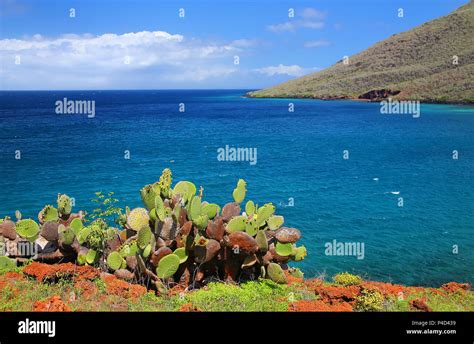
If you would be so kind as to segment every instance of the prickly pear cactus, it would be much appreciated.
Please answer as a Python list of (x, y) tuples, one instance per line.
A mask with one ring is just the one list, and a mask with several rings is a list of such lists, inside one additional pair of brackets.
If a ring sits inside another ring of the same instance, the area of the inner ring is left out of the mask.
[[(267, 278), (279, 283), (287, 283), (287, 273), (299, 278), (303, 275), (301, 271), (287, 265), (303, 260), (307, 254), (306, 247), (296, 245), (302, 234), (298, 229), (284, 226), (284, 217), (275, 213), (276, 207), (270, 202), (260, 207), (251, 200), (244, 203), (247, 191), (247, 183), (240, 178), (232, 194), (234, 201), (221, 207), (203, 199), (203, 186), (198, 193), (195, 184), (183, 180), (172, 186), (172, 175), (170, 169), (164, 169), (158, 181), (141, 188), (140, 193), (145, 207), (119, 211), (116, 223), (122, 226), (122, 231), (112, 227), (103, 219), (98, 218), (91, 222), (82, 212), (71, 214), (72, 202), (68, 195), (58, 195), (58, 208), (48, 205), (38, 215), (42, 230), (40, 240), (57, 245), (59, 253), (69, 260), (81, 265), (93, 265), (128, 281), (140, 282), (164, 295), (168, 286), (180, 283), (196, 286), (202, 286), (212, 279), (231, 280), (235, 282)], [(0, 240), (17, 240), (19, 236), (32, 241), (39, 237), (39, 225), (31, 219), (21, 219), (19, 214), (17, 223), (6, 218), (0, 221)], [(0, 270), (10, 262), (0, 256)]]
[(70, 197), (64, 194), (58, 194), (57, 203), (58, 207), (58, 211), (61, 215), (66, 216), (70, 215), (72, 210), (72, 201)]

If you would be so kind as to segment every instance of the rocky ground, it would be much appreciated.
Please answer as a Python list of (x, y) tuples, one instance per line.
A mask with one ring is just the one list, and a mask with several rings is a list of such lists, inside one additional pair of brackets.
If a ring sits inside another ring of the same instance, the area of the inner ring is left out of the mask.
[(453, 282), (445, 284), (438, 288), (413, 287), (373, 281), (339, 281), (330, 283), (319, 279), (302, 280), (288, 275), (289, 285), (279, 285), (267, 280), (251, 282), (239, 285), (216, 282), (198, 290), (191, 291), (180, 285), (170, 285), (166, 294), (157, 294), (142, 285), (129, 283), (110, 274), (102, 273), (92, 266), (79, 266), (69, 263), (50, 265), (35, 262), (13, 271), (0, 274), (0, 311), (150, 311), (259, 311), (326, 312), (375, 311), (474, 311), (474, 294), (469, 285)]

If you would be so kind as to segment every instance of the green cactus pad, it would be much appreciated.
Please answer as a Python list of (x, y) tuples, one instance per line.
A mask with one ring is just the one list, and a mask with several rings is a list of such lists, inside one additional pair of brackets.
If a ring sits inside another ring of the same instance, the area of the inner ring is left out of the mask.
[(305, 247), (306, 246), (299, 246), (301, 247), (297, 247), (294, 251), (294, 260), (296, 261), (300, 261), (304, 259), (307, 255), (307, 251)]
[(151, 185), (147, 185), (140, 190), (140, 193), (142, 201), (145, 207), (149, 210), (153, 209), (155, 206), (155, 198), (160, 195), (160, 190), (159, 185), (153, 185), (149, 184)]
[(97, 251), (93, 250), (94, 249), (89, 249), (86, 255), (86, 262), (89, 264), (93, 264), (96, 260), (98, 258), (98, 254)]
[(251, 200), (250, 200), (246, 203), (245, 207), (245, 211), (248, 216), (252, 216), (255, 212), (255, 205), (253, 201)]
[(86, 242), (89, 236), (92, 232), (92, 228), (89, 226), (85, 227), (82, 227), (78, 232), (76, 236), (78, 241), (81, 245)]
[(171, 194), (170, 189), (171, 191), (172, 175), (171, 171), (169, 168), (165, 168), (162, 172), (161, 177), (160, 175), (159, 183), (161, 190), (161, 194), (163, 197), (170, 198)]
[(115, 271), (121, 268), (122, 265), (124, 260), (120, 254), (118, 252), (114, 251), (109, 254), (107, 258), (107, 264), (111, 270)]
[(164, 204), (162, 199), (159, 195), (155, 197), (155, 205), (154, 209), (157, 217), (160, 221), (164, 221), (164, 220), (166, 217), (166, 212)]
[(207, 215), (201, 215), (199, 216), (193, 220), (193, 223), (201, 230), (205, 229), (207, 227), (209, 219)]
[(247, 220), (245, 216), (235, 216), (237, 217), (233, 217), (228, 223), (226, 227), (227, 232), (231, 233), (239, 231), (243, 231), (247, 228), (246, 227)]
[(257, 232), (255, 239), (256, 240), (260, 251), (262, 252), (266, 252), (268, 249), (268, 241), (264, 231), (262, 230), (261, 230)]
[(180, 264), (180, 258), (178, 255), (174, 254), (169, 254), (164, 257), (160, 260), (157, 268), (156, 269), (156, 273), (159, 278), (166, 279), (174, 275), (178, 269)]
[(294, 254), (294, 249), (293, 244), (289, 243), (283, 243), (277, 242), (275, 246), (275, 251), (279, 256), (286, 257)]
[(56, 208), (51, 205), (46, 205), (41, 211), (39, 217), (40, 221), (44, 223), (45, 222), (51, 221), (55, 222), (58, 221), (59, 216), (58, 211)]
[(64, 194), (62, 195), (58, 195), (57, 201), (58, 211), (61, 215), (68, 215), (71, 213), (72, 209), (72, 202), (70, 197)]
[(150, 210), (149, 213), (150, 220), (154, 223), (159, 222), (159, 219), (157, 215), (156, 210), (155, 208), (154, 208)]
[(150, 218), (147, 210), (143, 208), (134, 208), (130, 213), (127, 218), (127, 223), (129, 227), (133, 230), (138, 232), (140, 229), (148, 227), (149, 225)]
[(263, 206), (257, 209), (257, 219), (258, 221), (260, 226), (264, 224), (274, 213), (275, 209), (275, 207), (273, 204), (269, 203), (268, 203)]
[(142, 256), (146, 258), (150, 256), (152, 249), (152, 248), (151, 244), (149, 244), (143, 249)]
[(174, 254), (178, 256), (180, 260), (180, 264), (181, 264), (187, 261), (188, 257), (186, 250), (183, 246), (182, 248), (179, 248), (174, 251)]
[(137, 241), (133, 241), (128, 245), (129, 247), (129, 252), (128, 256), (133, 256), (137, 254), (138, 253), (140, 249), (139, 249)]
[(61, 225), (60, 226), (58, 231), (59, 241), (66, 245), (70, 245), (73, 243), (76, 236), (73, 229), (69, 227), (67, 227), (67, 228)]
[(126, 244), (128, 245), (124, 245), (120, 248), (119, 253), (122, 257), (124, 257), (131, 256), (131, 252), (130, 245)]
[(267, 221), (266, 220), (269, 229), (272, 230), (276, 230), (282, 226), (284, 222), (284, 217), (282, 216), (272, 215), (274, 216), (270, 216)]
[(183, 199), (187, 202), (189, 202), (196, 193), (197, 190), (196, 187), (193, 183), (186, 181), (179, 181), (174, 187), (172, 193), (174, 195), (181, 195)]
[(147, 245), (149, 244), (152, 238), (152, 234), (153, 235), (150, 228), (148, 227), (142, 229), (138, 232), (137, 243), (138, 247), (143, 250), (144, 250)]
[(82, 265), (86, 264), (86, 255), (78, 255), (77, 258), (77, 263), (78, 265)]
[(234, 190), (233, 193), (233, 198), (236, 203), (241, 203), (245, 199), (246, 191), (246, 183), (243, 179), (239, 179), (237, 186)]
[(82, 223), (81, 219), (77, 218), (74, 218), (69, 225), (69, 226), (76, 235), (83, 227), (83, 223)]
[(252, 219), (252, 220), (247, 221), (246, 225), (245, 230), (250, 236), (255, 236), (257, 233), (259, 228), (257, 220)]
[(285, 284), (287, 283), (287, 279), (284, 273), (282, 268), (278, 264), (274, 263), (270, 263), (267, 267), (267, 274), (270, 279), (277, 283), (281, 284)]
[(210, 220), (211, 218), (211, 220), (216, 217), (219, 213), (220, 211), (220, 207), (216, 204), (207, 204), (201, 207), (201, 213), (207, 215)]
[(30, 219), (24, 219), (26, 220), (21, 220), (16, 223), (16, 229), (17, 233), (20, 237), (25, 238), (31, 241), (35, 240), (40, 230), (38, 224), (34, 221)]
[(189, 215), (191, 220), (193, 220), (200, 216), (202, 207), (201, 206), (201, 197), (197, 196), (196, 196), (192, 198), (191, 203), (189, 209)]

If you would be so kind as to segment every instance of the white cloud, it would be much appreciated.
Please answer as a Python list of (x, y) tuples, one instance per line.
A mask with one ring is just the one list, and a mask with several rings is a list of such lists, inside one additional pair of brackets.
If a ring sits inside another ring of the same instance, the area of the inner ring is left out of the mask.
[(260, 73), (269, 76), (282, 75), (286, 75), (294, 77), (298, 77), (318, 70), (318, 68), (304, 68), (298, 65), (286, 65), (280, 64), (276, 66), (270, 66), (254, 69), (254, 72)]
[[(28, 38), (0, 40), (0, 76), (2, 89), (59, 89), (98, 88), (105, 87), (116, 88), (131, 87), (135, 84), (147, 87), (180, 87), (180, 83), (188, 85), (194, 82), (198, 88), (200, 82), (214, 78), (225, 78), (238, 70), (233, 63), (233, 55), (245, 55), (245, 49), (254, 45), (255, 41), (242, 39), (227, 43), (219, 43), (203, 41), (196, 39), (187, 39), (183, 36), (162, 31), (143, 31), (120, 34), (84, 35), (67, 34), (54, 38), (46, 38), (38, 34)], [(18, 55), (21, 63), (15, 65), (15, 59)]]
[(306, 8), (302, 10), (295, 12), (297, 18), (290, 20), (286, 22), (267, 26), (267, 30), (277, 33), (286, 32), (295, 32), (298, 28), (319, 29), (323, 28), (325, 24), (324, 20), (327, 14), (326, 12), (320, 11), (313, 8)]
[(315, 40), (311, 41), (308, 41), (304, 43), (304, 47), (307, 48), (314, 48), (326, 46), (330, 45), (330, 42), (325, 40)]
[(297, 27), (296, 23), (294, 22), (286, 22), (284, 23), (271, 25), (267, 26), (267, 29), (270, 31), (278, 33), (280, 32), (291, 31), (295, 31)]
[(304, 8), (301, 13), (301, 17), (306, 18), (312, 18), (323, 19), (326, 17), (327, 13), (327, 12), (318, 10), (313, 8)]

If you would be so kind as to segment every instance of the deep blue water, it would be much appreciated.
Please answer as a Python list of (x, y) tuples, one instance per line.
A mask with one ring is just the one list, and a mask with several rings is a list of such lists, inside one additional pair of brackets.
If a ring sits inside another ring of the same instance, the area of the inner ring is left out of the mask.
[[(248, 197), (259, 203), (274, 202), (288, 225), (300, 228), (303, 234), (302, 242), (309, 250), (308, 258), (299, 265), (308, 277), (347, 271), (361, 274), (372, 279), (419, 285), (439, 285), (450, 280), (474, 282), (474, 185), (473, 181), (474, 141), (474, 107), (439, 105), (422, 105), (420, 119), (406, 115), (380, 115), (380, 104), (343, 101), (290, 100), (295, 104), (295, 113), (288, 112), (288, 100), (242, 99), (245, 90), (203, 90), (199, 91), (132, 91), (0, 92), (0, 216), (11, 215), (19, 208), (25, 217), (35, 217), (44, 204), (53, 203), (58, 192), (75, 197), (78, 209), (91, 210), (90, 200), (96, 191), (114, 191), (124, 205), (140, 206), (139, 188), (158, 179), (163, 168), (170, 167), (175, 180), (189, 180), (204, 187), (205, 199), (222, 204), (232, 200), (232, 191), (238, 178), (248, 181)], [(56, 114), (54, 103), (63, 98), (96, 101), (96, 117)], [(217, 160), (217, 149), (224, 146), (257, 148), (257, 164), (253, 166), (246, 162), (222, 162)], [(365, 258), (326, 256), (324, 244), (335, 240), (342, 242), (364, 242)], [(452, 150), (459, 150), (459, 160), (452, 160)], [(186, 112), (178, 112), (178, 103), (185, 103)], [(22, 160), (15, 160), (15, 150), (21, 150)], [(130, 150), (131, 160), (124, 159), (124, 150)], [(349, 160), (343, 160), (343, 150), (349, 150)], [(403, 197), (404, 207), (397, 206), (398, 197)], [(459, 254), (453, 254), (453, 245), (459, 245)], [(294, 207), (284, 206), (294, 197)]]

